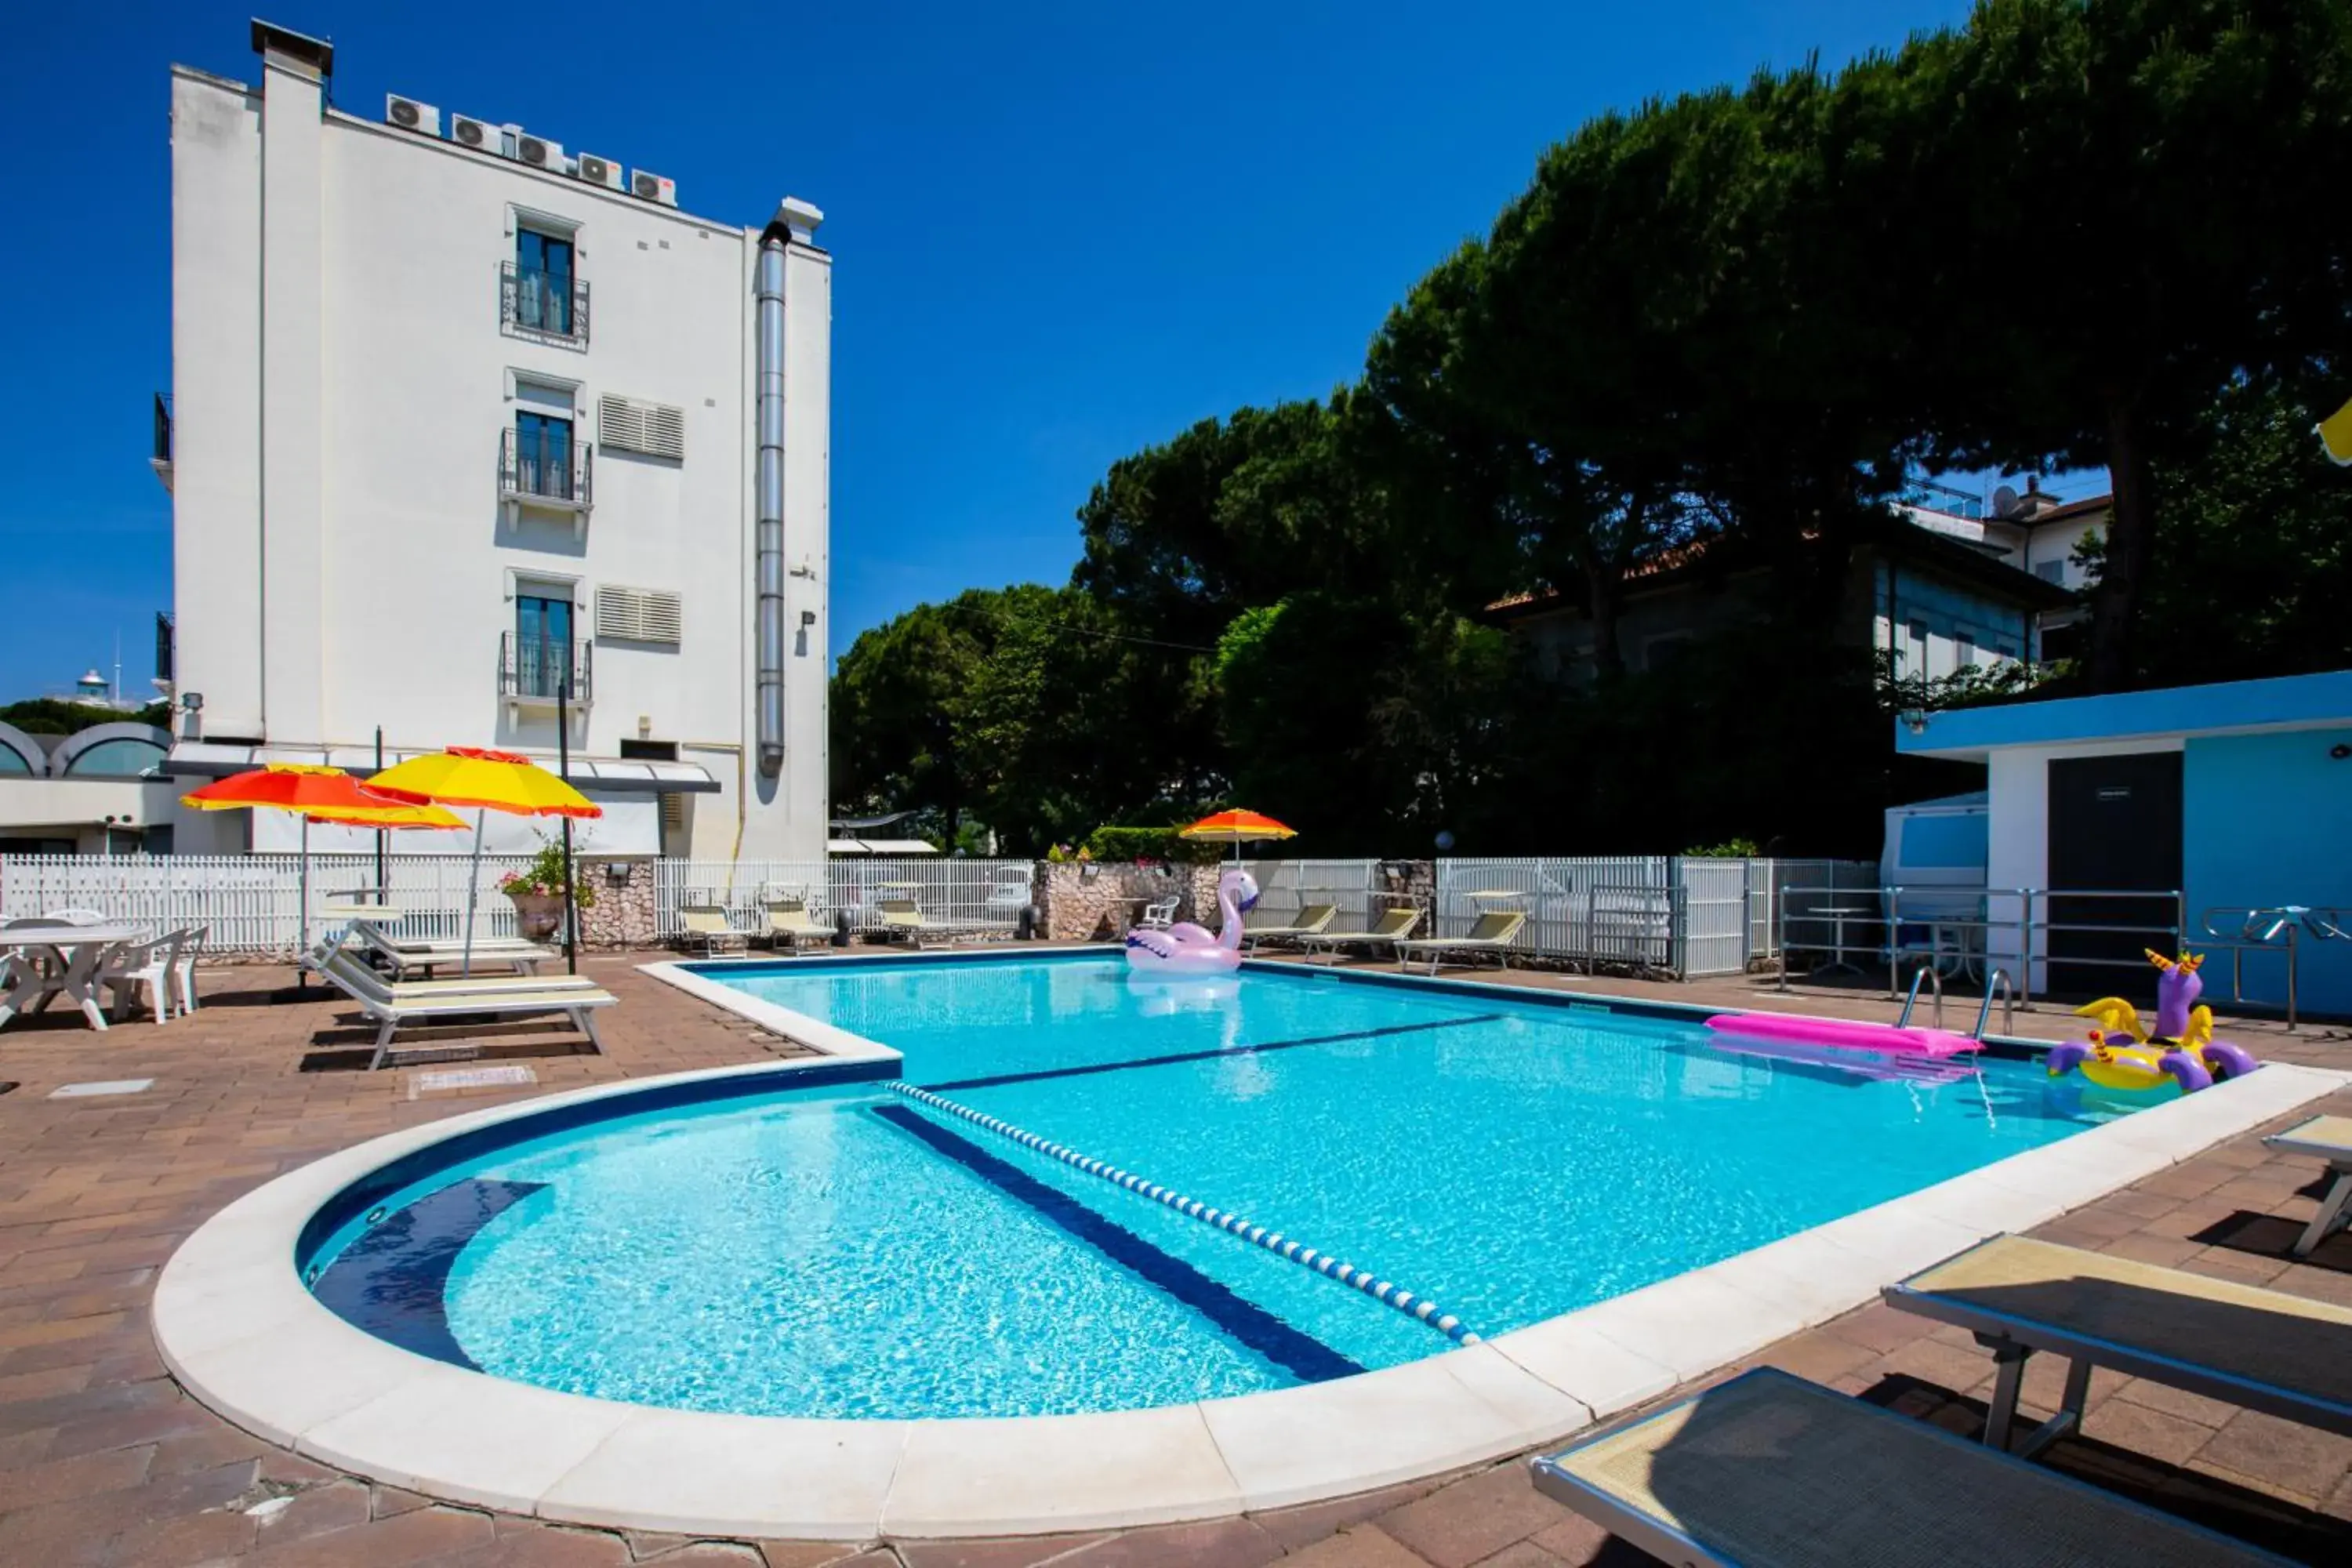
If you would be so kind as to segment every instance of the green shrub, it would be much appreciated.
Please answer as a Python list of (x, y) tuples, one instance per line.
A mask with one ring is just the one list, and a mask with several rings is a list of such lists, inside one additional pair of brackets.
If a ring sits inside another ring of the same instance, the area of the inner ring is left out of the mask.
[(1755, 858), (1760, 853), (1755, 841), (1742, 837), (1735, 837), (1716, 845), (1686, 848), (1683, 853), (1685, 858)]
[(1106, 861), (1162, 861), (1180, 864), (1205, 864), (1216, 861), (1221, 852), (1218, 846), (1196, 843), (1181, 838), (1176, 826), (1154, 827), (1106, 826), (1096, 828), (1087, 837), (1083, 847), (1093, 859)]

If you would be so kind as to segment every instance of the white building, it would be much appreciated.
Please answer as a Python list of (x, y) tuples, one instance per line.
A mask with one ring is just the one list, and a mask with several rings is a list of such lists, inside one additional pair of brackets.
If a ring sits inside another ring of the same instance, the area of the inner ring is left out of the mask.
[[(1916, 525), (1962, 541), (2071, 595), (2081, 595), (2095, 580), (2078, 557), (2084, 546), (2103, 542), (2113, 498), (2104, 493), (2066, 502), (2040, 489), (2038, 479), (2030, 477), (2022, 495), (2005, 485), (1995, 491), (1989, 507), (1962, 492), (1936, 485), (1924, 485), (1900, 508)], [(2087, 616), (2080, 600), (2042, 612), (2039, 621), (2044, 659), (2073, 656), (2077, 628)]]
[[(394, 97), (382, 123), (325, 105), (332, 47), (257, 21), (257, 86), (173, 68), (173, 426), (157, 463), (173, 494), (178, 711), (169, 769), (184, 784), (279, 757), (373, 770), (380, 728), (385, 760), (455, 743), (515, 749), (555, 765), (565, 724), (573, 780), (608, 808), (590, 844), (614, 852), (821, 859), (826, 837), (830, 257), (815, 244), (819, 210), (789, 198), (765, 226), (741, 227), (689, 215), (668, 179), (529, 132)], [(181, 816), (180, 852), (277, 847), (292, 826), (239, 813)], [(417, 834), (401, 848), (463, 847)], [(528, 826), (510, 824), (508, 847), (529, 847)]]

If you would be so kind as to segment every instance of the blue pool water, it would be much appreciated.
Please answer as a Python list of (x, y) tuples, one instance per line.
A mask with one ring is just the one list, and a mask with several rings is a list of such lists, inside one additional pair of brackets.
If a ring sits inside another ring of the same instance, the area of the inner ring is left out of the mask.
[[(2028, 1062), (1994, 1060), (1958, 1082), (1875, 1081), (1813, 1065), (1726, 1053), (1698, 1024), (1475, 990), (1392, 986), (1290, 969), (1171, 989), (1132, 984), (1119, 957), (1082, 956), (712, 968), (710, 978), (901, 1049), (905, 1081), (1331, 1252), (1439, 1304), (1486, 1337), (1606, 1299), (2069, 1134), (2099, 1117)], [(335, 1310), (396, 1342), (514, 1379), (608, 1398), (709, 1410), (837, 1416), (1026, 1415), (1149, 1405), (1273, 1389), (1401, 1363), (1449, 1348), (1444, 1335), (1354, 1290), (876, 1082), (772, 1093), (604, 1121), (434, 1170), (326, 1242), (315, 1289)]]

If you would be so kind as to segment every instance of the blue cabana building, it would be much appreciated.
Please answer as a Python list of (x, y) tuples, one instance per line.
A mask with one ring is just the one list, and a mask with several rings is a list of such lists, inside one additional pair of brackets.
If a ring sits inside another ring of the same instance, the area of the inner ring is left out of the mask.
[[(2012, 922), (2031, 899), (2035, 921), (2056, 926), (2165, 925), (2184, 910), (2190, 948), (2210, 951), (2208, 998), (2227, 1003), (2232, 956), (2225, 944), (2247, 932), (2249, 910), (2337, 910), (2352, 924), (2352, 669), (2319, 674), (1905, 715), (1897, 721), (1897, 750), (1906, 754), (1982, 763), (1988, 767), (1988, 920)], [(2153, 978), (2116, 965), (2148, 943), (2134, 931), (2060, 931), (2032, 937), (2034, 991), (2152, 993)], [(2326, 938), (2327, 915), (2295, 916), (2298, 1004), (2303, 1012), (2352, 1016), (2352, 941)], [(2282, 932), (2268, 948), (2243, 953), (2244, 1000), (2278, 1008), (2286, 1005), (2287, 968)], [(1993, 925), (1985, 945), (1993, 962), (2021, 967), (2022, 935)]]

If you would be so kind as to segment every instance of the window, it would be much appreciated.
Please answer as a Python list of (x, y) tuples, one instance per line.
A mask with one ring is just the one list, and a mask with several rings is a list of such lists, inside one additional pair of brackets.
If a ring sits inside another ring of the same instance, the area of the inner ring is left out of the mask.
[(1972, 635), (1961, 634), (1956, 637), (1955, 668), (1963, 668), (1975, 665), (1978, 661), (1978, 649)]
[(574, 248), (572, 239), (519, 226), (515, 266), (517, 278), (516, 323), (529, 329), (570, 337), (573, 332), (572, 278)]
[(517, 592), (513, 690), (523, 697), (558, 698), (572, 662), (573, 604), (567, 591), (558, 597), (553, 590), (537, 585), (524, 585)]
[(2051, 560), (2036, 563), (2033, 569), (2034, 575), (2049, 584), (2063, 585), (2065, 573), (2065, 563), (2061, 560)]
[(515, 488), (521, 494), (553, 500), (570, 500), (575, 499), (572, 420), (533, 408), (520, 408), (516, 414), (513, 477)]

